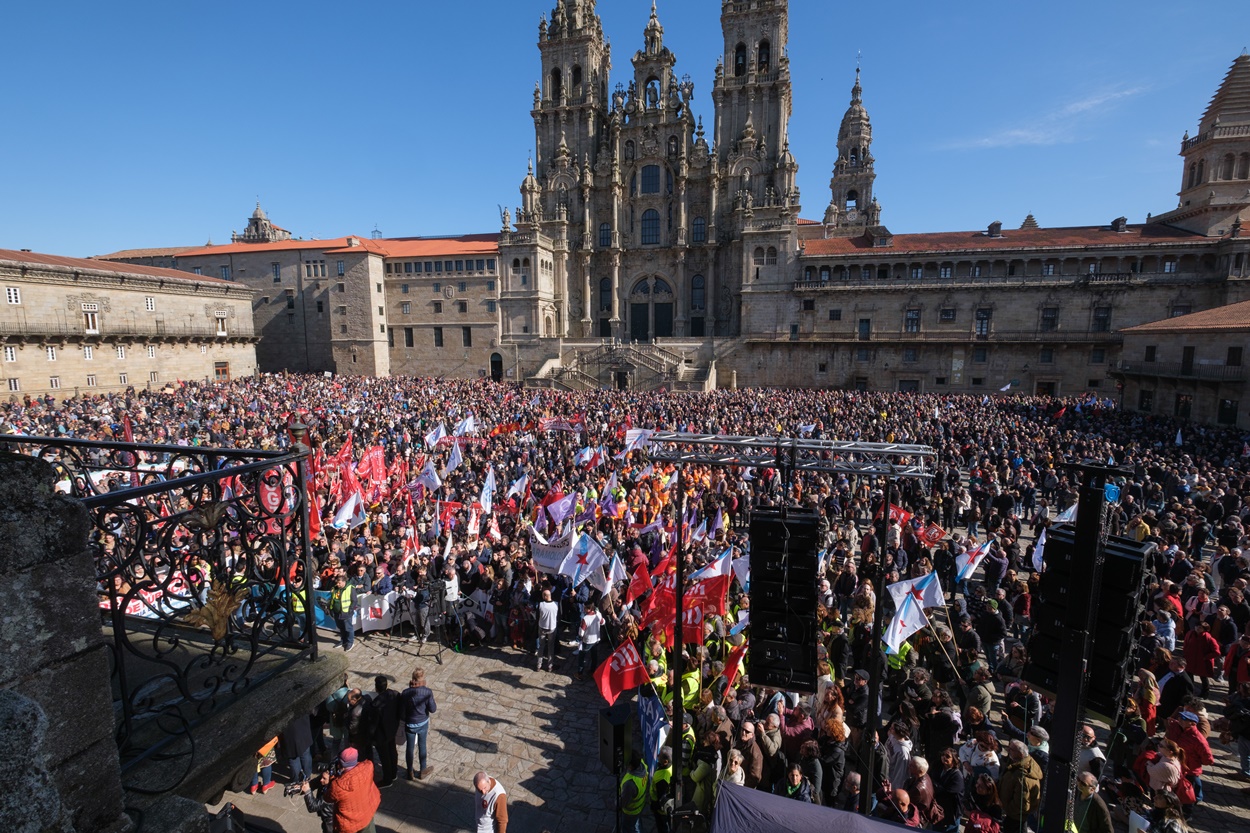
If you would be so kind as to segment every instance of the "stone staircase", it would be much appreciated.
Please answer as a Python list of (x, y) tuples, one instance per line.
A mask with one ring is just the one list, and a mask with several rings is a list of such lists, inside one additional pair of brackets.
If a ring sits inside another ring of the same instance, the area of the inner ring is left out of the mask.
[(630, 389), (651, 390), (659, 389), (704, 391), (715, 387), (715, 373), (710, 366), (700, 363), (687, 363), (686, 356), (660, 345), (647, 343), (624, 343), (611, 340), (598, 340), (582, 344), (565, 343), (559, 359), (548, 361), (528, 382), (533, 385), (571, 390), (588, 390), (618, 387), (621, 381)]

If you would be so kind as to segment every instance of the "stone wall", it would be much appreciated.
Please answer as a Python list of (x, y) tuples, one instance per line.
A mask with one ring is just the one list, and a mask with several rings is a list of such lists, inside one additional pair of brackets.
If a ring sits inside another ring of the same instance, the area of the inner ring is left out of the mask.
[[(43, 767), (52, 789), (25, 795), (11, 782), (5, 792), (18, 799), (2, 813), (7, 831), (124, 831), (131, 826), (122, 809), (122, 792), (109, 686), (108, 649), (101, 632), (95, 594), (95, 571), (85, 548), (89, 526), (88, 514), (79, 502), (53, 493), (54, 474), (49, 463), (0, 451), (0, 586), (5, 587), (6, 603), (0, 623), (0, 687), (21, 696), (5, 695), (0, 713), (0, 750), (24, 749), (26, 758), (4, 769), (11, 774), (30, 766), (34, 775)], [(55, 814), (43, 803), (60, 799), (62, 814)]]

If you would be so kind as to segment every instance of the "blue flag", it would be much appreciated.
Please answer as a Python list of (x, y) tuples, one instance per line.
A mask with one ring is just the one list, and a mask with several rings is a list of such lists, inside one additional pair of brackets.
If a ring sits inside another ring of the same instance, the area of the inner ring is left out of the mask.
[(640, 726), (643, 738), (643, 758), (649, 773), (654, 773), (657, 763), (658, 751), (666, 740), (670, 727), (662, 703), (654, 693), (641, 695), (638, 702)]

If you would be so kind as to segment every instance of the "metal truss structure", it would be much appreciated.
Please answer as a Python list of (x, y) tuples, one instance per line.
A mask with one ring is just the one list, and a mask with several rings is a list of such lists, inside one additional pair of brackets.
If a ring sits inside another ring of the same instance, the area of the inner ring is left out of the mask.
[(883, 477), (894, 479), (907, 478), (931, 479), (934, 475), (928, 464), (937, 454), (931, 446), (915, 444), (878, 443), (758, 436), (733, 436), (656, 431), (649, 438), (648, 455), (652, 460), (717, 466), (774, 467), (786, 473), (805, 472), (830, 472)]

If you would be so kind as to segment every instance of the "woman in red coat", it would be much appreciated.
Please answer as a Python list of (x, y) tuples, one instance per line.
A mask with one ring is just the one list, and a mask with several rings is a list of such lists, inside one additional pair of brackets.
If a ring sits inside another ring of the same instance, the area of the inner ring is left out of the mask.
[(1206, 698), (1209, 694), (1210, 677), (1217, 676), (1216, 663), (1221, 654), (1219, 642), (1211, 635), (1209, 623), (1203, 622), (1196, 628), (1190, 629), (1184, 637), (1183, 650), (1188, 672), (1194, 677), (1200, 678), (1202, 683), (1202, 696)]

